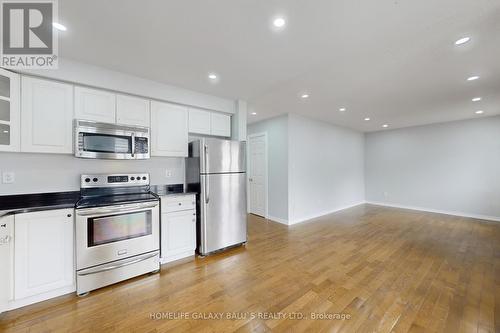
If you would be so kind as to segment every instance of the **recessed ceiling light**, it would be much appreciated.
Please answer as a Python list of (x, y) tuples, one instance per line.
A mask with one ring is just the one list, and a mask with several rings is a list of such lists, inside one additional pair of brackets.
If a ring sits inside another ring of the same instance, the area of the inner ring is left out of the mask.
[(474, 113), (476, 114), (482, 114), (485, 112), (483, 110), (479, 110)]
[(306, 99), (309, 98), (309, 94), (302, 94), (301, 97), (302, 99)]
[(477, 102), (482, 100), (482, 98), (480, 97), (476, 97), (472, 99), (473, 102)]
[(390, 126), (387, 124), (382, 125), (383, 128), (387, 128)]
[(465, 37), (461, 38), (456, 41), (455, 40), (455, 45), (461, 45), (466, 43), (470, 41), (471, 38), (469, 37)]
[(344, 112), (347, 110), (345, 109), (347, 108), (343, 107), (339, 109), (340, 112)]
[(214, 73), (209, 73), (208, 78), (212, 80), (215, 80), (219, 77)]
[(65, 26), (59, 23), (55, 22), (53, 22), (53, 27), (58, 30), (62, 31), (66, 31), (68, 29)]
[(369, 121), (372, 120), (368, 117), (364, 118), (365, 121)]
[(257, 113), (256, 112), (252, 112), (251, 115), (257, 115)]
[(282, 17), (278, 17), (274, 19), (273, 22), (274, 27), (279, 28), (281, 28), (285, 26), (286, 22), (284, 18)]
[(477, 76), (472, 76), (468, 78), (467, 77), (467, 81), (474, 81), (479, 79), (481, 77)]

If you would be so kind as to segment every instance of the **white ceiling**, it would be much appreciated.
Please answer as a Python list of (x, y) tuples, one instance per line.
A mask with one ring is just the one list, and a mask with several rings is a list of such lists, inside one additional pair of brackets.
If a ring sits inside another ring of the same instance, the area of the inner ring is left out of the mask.
[[(289, 112), (296, 113), (363, 131), (381, 130), (381, 124), (388, 123), (392, 128), (478, 117), (473, 112), (482, 108), (485, 116), (500, 114), (500, 0), (267, 0), (180, 0), (176, 1), (130, 0), (59, 0), (59, 20), (69, 28), (60, 39), (60, 55), (64, 57), (117, 70), (150, 79), (222, 97), (247, 99), (257, 115), (248, 117), (251, 122)], [(285, 16), (288, 25), (281, 31), (273, 31), (271, 21), (277, 14)], [(457, 48), (453, 42), (461, 36), (470, 36), (472, 41)], [(212, 84), (207, 78), (208, 72), (216, 72), (221, 80)], [(466, 78), (474, 74), (481, 75), (481, 80), (467, 83)], [(304, 92), (310, 93), (310, 98), (304, 101), (298, 97)], [(472, 103), (471, 99), (477, 96), (483, 97), (482, 102)], [(348, 109), (343, 113), (337, 111), (341, 106)]]

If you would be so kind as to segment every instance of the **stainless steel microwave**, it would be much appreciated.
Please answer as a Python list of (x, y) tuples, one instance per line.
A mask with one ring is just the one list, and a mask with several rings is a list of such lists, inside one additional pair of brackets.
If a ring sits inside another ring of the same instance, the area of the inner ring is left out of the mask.
[(75, 156), (81, 158), (104, 159), (146, 159), (150, 158), (150, 132), (149, 128), (143, 127), (136, 127), (88, 121), (84, 120), (75, 120)]

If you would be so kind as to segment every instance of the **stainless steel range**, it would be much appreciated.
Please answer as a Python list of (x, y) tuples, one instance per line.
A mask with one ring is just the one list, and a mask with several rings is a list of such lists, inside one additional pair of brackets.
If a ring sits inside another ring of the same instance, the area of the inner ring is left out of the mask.
[(149, 174), (133, 174), (81, 175), (81, 197), (76, 206), (76, 235), (77, 291), (79, 295), (85, 294), (92, 290), (140, 275), (160, 270), (160, 222), (159, 197), (150, 191), (149, 184)]

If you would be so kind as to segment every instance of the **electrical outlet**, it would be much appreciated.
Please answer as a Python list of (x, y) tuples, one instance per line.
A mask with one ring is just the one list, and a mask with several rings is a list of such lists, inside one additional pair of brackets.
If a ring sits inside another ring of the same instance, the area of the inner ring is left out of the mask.
[(13, 172), (3, 172), (2, 175), (2, 183), (7, 184), (11, 184), (15, 182), (15, 173)]
[(172, 177), (172, 173), (171, 170), (167, 169), (166, 168), (165, 176), (168, 178)]

